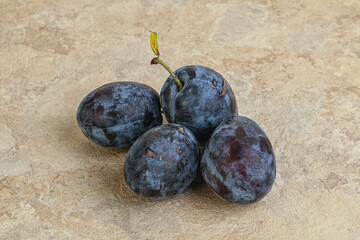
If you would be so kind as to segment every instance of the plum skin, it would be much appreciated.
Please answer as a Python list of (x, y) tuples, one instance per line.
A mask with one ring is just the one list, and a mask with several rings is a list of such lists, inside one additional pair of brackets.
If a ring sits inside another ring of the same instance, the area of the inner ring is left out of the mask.
[(88, 94), (81, 102), (77, 111), (77, 122), (84, 135), (96, 144), (108, 148), (121, 149), (130, 147), (133, 142), (145, 132), (151, 128), (162, 124), (162, 119), (159, 95), (153, 88), (144, 84), (132, 82), (114, 82), (102, 86)]
[[(178, 86), (172, 76), (169, 76), (164, 84), (160, 93), (161, 104), (165, 117), (169, 123), (178, 123), (188, 128), (193, 132), (200, 142), (206, 141), (210, 136), (213, 130), (223, 121), (230, 117), (237, 115), (237, 106), (234, 94), (229, 84), (219, 73), (207, 67), (196, 65), (190, 65), (177, 69), (174, 73), (185, 87), (178, 91)], [(226, 84), (226, 91), (222, 95), (224, 84)]]
[(205, 181), (212, 190), (219, 196), (224, 199), (233, 203), (242, 204), (248, 204), (256, 202), (260, 200), (268, 194), (272, 187), (275, 180), (276, 172), (276, 162), (274, 152), (271, 144), (265, 133), (257, 123), (247, 117), (236, 116), (220, 124), (214, 131), (210, 139), (205, 148), (201, 161), (201, 171)]
[(180, 125), (176, 124), (166, 124), (152, 129), (143, 134), (130, 148), (125, 160), (124, 169), (125, 179), (130, 189), (140, 195), (152, 199), (166, 199), (177, 195), (184, 191), (191, 183), (195, 179), (200, 160), (200, 152), (199, 143), (191, 131)]

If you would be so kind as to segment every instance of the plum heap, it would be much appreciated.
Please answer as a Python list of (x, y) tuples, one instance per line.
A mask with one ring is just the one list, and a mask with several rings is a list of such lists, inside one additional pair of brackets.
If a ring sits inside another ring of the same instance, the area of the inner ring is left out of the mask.
[[(215, 193), (223, 199), (236, 204), (249, 204), (259, 201), (268, 194), (274, 184), (276, 173), (276, 162), (274, 152), (269, 139), (265, 133), (257, 123), (247, 117), (239, 116), (235, 96), (230, 85), (221, 74), (210, 68), (198, 65), (190, 65), (182, 67), (173, 72), (160, 58), (156, 33), (151, 32), (150, 43), (156, 57), (152, 59), (151, 64), (160, 64), (171, 74), (166, 80), (159, 94), (151, 87), (144, 84), (133, 82), (117, 82), (106, 84), (88, 94), (81, 102), (77, 111), (77, 122), (83, 134), (93, 142), (103, 147), (120, 149), (129, 148), (124, 165), (125, 180), (130, 189), (141, 196), (153, 199), (164, 199), (176, 196), (184, 191), (195, 178), (199, 167), (206, 183)], [(162, 125), (162, 111), (169, 124)], [(200, 151), (200, 143), (205, 147), (201, 157)]]

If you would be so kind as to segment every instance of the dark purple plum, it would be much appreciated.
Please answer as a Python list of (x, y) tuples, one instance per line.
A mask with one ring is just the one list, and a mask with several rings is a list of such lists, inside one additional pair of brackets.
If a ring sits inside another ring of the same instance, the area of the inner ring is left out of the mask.
[(223, 121), (233, 116), (237, 115), (237, 106), (234, 94), (229, 84), (219, 73), (207, 67), (196, 65), (192, 65), (183, 67), (173, 72), (184, 86), (180, 91), (175, 79), (170, 75), (164, 84), (160, 93), (161, 103), (164, 114), (168, 122), (181, 124), (189, 129), (193, 132), (200, 142), (204, 142), (208, 139), (215, 128)]
[(125, 178), (128, 185), (132, 191), (142, 196), (153, 199), (163, 199), (172, 197), (184, 191), (191, 183), (195, 179), (200, 159), (200, 154), (199, 143), (191, 131), (180, 125), (176, 124), (168, 124), (156, 127), (148, 131), (138, 139), (135, 142), (130, 148), (125, 160), (124, 168)]
[(95, 90), (86, 96), (79, 105), (77, 112), (77, 122), (84, 135), (93, 142), (104, 147), (120, 149), (130, 147), (136, 139), (149, 129), (162, 124), (162, 119), (159, 95), (154, 89), (144, 84), (132, 82), (113, 82), (105, 85)]
[(247, 117), (236, 116), (220, 124), (214, 131), (210, 139), (205, 148), (201, 161), (201, 171), (205, 181), (212, 190), (219, 196), (224, 199), (233, 203), (242, 204), (247, 204), (257, 202), (269, 193), (275, 180), (276, 172), (276, 162), (272, 146), (267, 136), (257, 123)]

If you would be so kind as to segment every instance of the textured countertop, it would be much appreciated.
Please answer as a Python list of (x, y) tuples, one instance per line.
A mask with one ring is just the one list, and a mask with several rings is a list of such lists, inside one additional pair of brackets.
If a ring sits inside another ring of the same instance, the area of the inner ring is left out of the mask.
[[(107, 0), (101, 1), (27, 1), (1, 0), (0, 6), (0, 239), (338, 239), (360, 239), (360, 0), (253, 1), (150, 1), (146, 0), (124, 1)], [(239, 114), (252, 118), (262, 126), (273, 144), (277, 160), (277, 176), (273, 188), (267, 197), (254, 205), (240, 206), (228, 203), (216, 197), (200, 178), (183, 194), (170, 200), (154, 201), (142, 198), (131, 192), (124, 181), (123, 166), (126, 151), (104, 149), (91, 143), (83, 135), (77, 125), (75, 116), (78, 105), (84, 96), (97, 87), (113, 81), (137, 81), (153, 86), (158, 92), (168, 75), (162, 67), (149, 65), (153, 55), (149, 43), (149, 29), (157, 32), (162, 59), (174, 70), (184, 65), (195, 64), (208, 66), (221, 73), (231, 85), (237, 100)]]

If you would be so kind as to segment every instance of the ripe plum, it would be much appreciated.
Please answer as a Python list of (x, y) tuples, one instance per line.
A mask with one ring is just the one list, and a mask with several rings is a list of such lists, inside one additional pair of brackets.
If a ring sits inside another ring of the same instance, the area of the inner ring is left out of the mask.
[(276, 172), (276, 162), (272, 146), (267, 136), (257, 123), (247, 117), (236, 116), (220, 124), (214, 131), (210, 139), (205, 148), (201, 161), (201, 171), (205, 181), (216, 194), (224, 199), (234, 203), (243, 204), (253, 203), (260, 200), (269, 193), (275, 180)]
[(124, 168), (125, 178), (127, 183), (131, 190), (140, 195), (146, 197), (153, 199), (163, 199), (172, 197), (184, 191), (195, 178), (199, 166), (200, 154), (199, 143), (191, 131), (180, 125), (176, 124), (168, 124), (156, 127), (148, 131), (135, 141), (129, 150), (125, 160)]
[(93, 142), (104, 147), (120, 149), (130, 147), (132, 143), (146, 131), (154, 127), (162, 124), (162, 118), (160, 105), (159, 94), (152, 88), (144, 84), (132, 82), (113, 82), (105, 85), (95, 90), (86, 96), (79, 105), (77, 112), (77, 122), (84, 135)]

